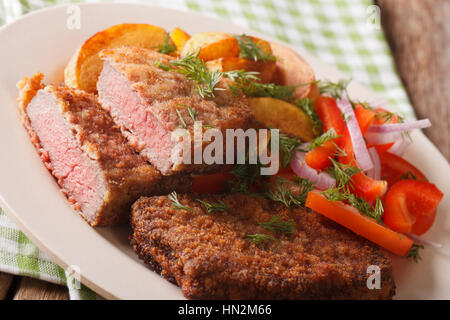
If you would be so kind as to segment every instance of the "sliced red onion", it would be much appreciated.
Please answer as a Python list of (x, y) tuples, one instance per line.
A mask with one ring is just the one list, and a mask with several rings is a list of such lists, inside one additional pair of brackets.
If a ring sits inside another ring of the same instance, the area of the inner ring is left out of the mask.
[(396, 132), (409, 131), (415, 129), (419, 129), (426, 128), (431, 126), (431, 122), (427, 119), (421, 119), (423, 120), (419, 120), (411, 122), (399, 123), (391, 124), (375, 125), (371, 125), (368, 130), (368, 132), (376, 132), (381, 133)]
[(373, 168), (373, 164), (367, 150), (366, 144), (363, 137), (358, 123), (352, 107), (349, 101), (345, 99), (341, 99), (337, 101), (337, 104), (347, 122), (347, 126), (351, 139), (353, 147), (353, 151), (355, 156), (356, 162), (359, 168), (364, 171), (367, 171)]
[(384, 133), (369, 132), (365, 134), (366, 141), (368, 145), (378, 145), (390, 143), (395, 142), (401, 139), (401, 133), (398, 132)]
[(389, 149), (388, 151), (395, 154), (399, 156), (403, 156), (407, 149), (411, 143), (409, 140), (402, 137), (403, 138), (398, 139)]
[(320, 172), (320, 173), (316, 170), (308, 166), (305, 161), (305, 153), (297, 151), (294, 151), (293, 158), (290, 163), (290, 166), (296, 175), (300, 177), (305, 178), (314, 183), (316, 188), (320, 190), (325, 190), (336, 184), (335, 179), (325, 172)]
[(414, 242), (419, 244), (426, 245), (439, 249), (443, 247), (442, 244), (432, 241), (421, 238), (418, 236), (410, 233), (406, 233), (407, 236), (411, 238)]
[(372, 179), (379, 180), (381, 179), (381, 164), (380, 159), (378, 153), (374, 147), (372, 147), (368, 149), (369, 154), (373, 163), (373, 168), (367, 172), (368, 176), (372, 178)]

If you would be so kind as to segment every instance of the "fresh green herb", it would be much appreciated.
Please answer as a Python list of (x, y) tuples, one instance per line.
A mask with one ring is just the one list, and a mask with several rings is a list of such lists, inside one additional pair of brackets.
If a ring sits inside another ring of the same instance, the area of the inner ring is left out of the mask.
[(246, 235), (246, 240), (250, 242), (254, 243), (261, 248), (264, 249), (268, 243), (272, 241), (276, 241), (276, 238), (272, 237), (274, 236), (264, 234), (250, 234)]
[(314, 135), (318, 135), (322, 132), (323, 128), (323, 125), (315, 110), (312, 102), (310, 98), (306, 97), (304, 98), (298, 99), (293, 103), (297, 106), (307, 114), (311, 120), (313, 124), (313, 131)]
[(411, 171), (407, 171), (406, 173), (399, 177), (399, 180), (417, 180), (417, 176), (412, 172)]
[(170, 34), (171, 33), (167, 32), (165, 38), (163, 42), (159, 47), (159, 52), (164, 54), (168, 54), (176, 51), (176, 47), (170, 42)]
[(290, 208), (292, 206), (304, 206), (306, 201), (307, 194), (314, 188), (314, 184), (307, 179), (296, 177), (296, 182), (294, 182), (278, 177), (273, 188), (267, 192), (267, 197), (274, 201), (283, 203), (286, 207)]
[(174, 191), (167, 197), (173, 202), (172, 206), (174, 209), (190, 211), (191, 213), (193, 210), (193, 209), (183, 205), (179, 202), (177, 193)]
[(292, 154), (295, 149), (301, 145), (301, 141), (297, 138), (291, 138), (286, 135), (282, 133), (279, 133), (279, 148), (282, 160), (281, 159), (281, 163), (282, 167), (287, 167), (291, 160)]
[(169, 71), (171, 70), (170, 66), (164, 64), (158, 61), (157, 61), (153, 64), (157, 67), (165, 71)]
[(181, 124), (183, 128), (186, 128), (187, 126), (179, 110), (177, 108), (176, 111), (179, 117)]
[(245, 82), (260, 81), (259, 75), (260, 73), (255, 71), (235, 70), (230, 70), (232, 71), (228, 71), (224, 72), (224, 75), (232, 81), (235, 82)]
[(359, 211), (364, 214), (374, 219), (379, 223), (382, 223), (382, 219), (384, 211), (384, 209), (382, 201), (377, 197), (375, 207), (372, 208), (368, 202), (364, 199), (358, 197), (353, 194), (349, 194), (347, 199), (350, 205), (354, 207)]
[(295, 229), (293, 220), (283, 221), (282, 221), (280, 216), (274, 216), (267, 222), (262, 222), (258, 224), (275, 234), (278, 232), (280, 232), (287, 235), (292, 234)]
[(355, 166), (351, 166), (340, 163), (333, 159), (334, 158), (329, 157), (332, 163), (333, 167), (330, 171), (331, 175), (336, 179), (338, 187), (338, 189), (347, 189), (347, 187), (353, 188), (352, 183), (352, 176), (356, 174), (361, 171), (360, 169)]
[(196, 121), (196, 117), (198, 114), (198, 112), (194, 109), (189, 106), (190, 105), (181, 104), (177, 104), (180, 106), (186, 107), (186, 109), (187, 109), (190, 116), (194, 123)]
[(404, 117), (398, 114), (388, 111), (382, 111), (376, 113), (375, 118), (376, 120), (380, 120), (386, 123), (387, 122), (388, 122), (394, 118), (394, 116), (396, 116), (398, 120), (398, 122), (404, 122)]
[(337, 138), (338, 136), (334, 128), (331, 128), (331, 129), (319, 136), (312, 140), (308, 147), (308, 150), (311, 150), (317, 147), (322, 145), (327, 142)]
[(247, 164), (249, 163), (241, 164), (236, 164), (230, 172), (232, 178), (228, 182), (228, 187), (231, 192), (243, 193), (251, 195), (254, 195), (250, 188), (261, 182), (258, 180), (263, 179), (268, 177), (266, 176), (261, 176), (260, 171), (263, 165), (258, 162), (257, 164)]
[(333, 144), (335, 148), (335, 153), (334, 151), (333, 156), (338, 157), (346, 157), (347, 155), (346, 151), (341, 148), (333, 141)]
[(271, 97), (287, 101), (291, 101), (294, 92), (298, 86), (285, 86), (277, 85), (273, 83), (261, 83), (257, 72), (246, 72), (242, 70), (232, 71), (226, 72), (223, 74), (235, 83), (229, 85), (230, 90), (233, 94), (237, 95), (241, 93), (248, 97)]
[(327, 200), (332, 201), (345, 201), (350, 193), (349, 194), (348, 190), (342, 190), (339, 188), (335, 186), (331, 186), (330, 188), (326, 190), (321, 192), (322, 196), (323, 194)]
[(275, 187), (267, 193), (267, 197), (272, 200), (274, 201), (283, 203), (288, 209), (289, 207), (290, 209), (291, 205), (296, 205), (298, 206), (302, 204), (293, 196), (291, 189), (288, 185), (288, 184), (292, 184), (292, 182), (288, 182), (281, 178), (277, 178), (277, 180), (275, 183)]
[(321, 193), (330, 201), (348, 201), (348, 203), (359, 211), (363, 214), (375, 219), (378, 223), (382, 224), (382, 220), (384, 209), (382, 201), (377, 197), (376, 202), (373, 208), (365, 199), (358, 197), (350, 192), (347, 187), (343, 189), (333, 186), (326, 190)]
[(222, 201), (217, 202), (219, 203), (209, 203), (200, 199), (197, 199), (197, 201), (204, 205), (208, 212), (210, 213), (215, 211), (216, 212), (220, 212), (229, 210), (229, 207)]
[(214, 91), (221, 90), (225, 90), (222, 88), (215, 88), (223, 76), (222, 72), (208, 70), (204, 62), (198, 58), (199, 51), (198, 53), (191, 53), (181, 58), (169, 62), (169, 66), (159, 63), (154, 64), (166, 71), (174, 71), (184, 75), (187, 78), (196, 82), (196, 90), (202, 98), (209, 97), (215, 98)]
[(321, 94), (325, 94), (329, 95), (335, 99), (340, 99), (345, 93), (348, 97), (347, 91), (347, 87), (351, 79), (347, 79), (349, 80), (340, 80), (336, 83), (326, 80), (322, 80), (318, 82), (319, 89)]
[(239, 57), (251, 60), (258, 61), (275, 61), (276, 57), (269, 52), (264, 52), (263, 48), (260, 45), (260, 43), (255, 43), (252, 38), (244, 34), (240, 35), (233, 35), (238, 40), (238, 44), (240, 49), (240, 53)]
[(406, 256), (408, 258), (409, 258), (413, 259), (415, 263), (417, 263), (423, 258), (421, 258), (419, 250), (424, 249), (424, 247), (423, 245), (413, 244)]

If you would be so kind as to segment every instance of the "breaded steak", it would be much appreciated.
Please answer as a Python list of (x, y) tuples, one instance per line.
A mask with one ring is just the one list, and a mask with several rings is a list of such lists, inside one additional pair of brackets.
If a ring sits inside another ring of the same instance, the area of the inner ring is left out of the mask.
[(216, 98), (202, 98), (195, 88), (195, 82), (176, 72), (166, 71), (155, 65), (156, 61), (166, 65), (174, 58), (149, 49), (130, 47), (103, 50), (100, 55), (105, 62), (97, 84), (99, 99), (102, 104), (111, 114), (115, 122), (121, 127), (122, 131), (137, 151), (151, 162), (164, 175), (170, 175), (179, 171), (204, 172), (214, 167), (202, 164), (190, 165), (174, 160), (171, 156), (176, 143), (170, 139), (173, 132), (179, 128), (185, 128), (193, 135), (194, 119), (189, 112), (188, 105), (195, 113), (195, 120), (219, 130), (224, 133), (226, 129), (240, 128), (245, 129), (249, 126), (252, 114), (245, 97), (232, 95), (228, 87), (228, 79), (223, 78), (216, 87), (223, 89), (215, 91)]
[[(300, 208), (291, 210), (277, 203), (261, 198), (255, 198), (240, 194), (219, 195), (178, 196), (180, 203), (193, 211), (173, 208), (173, 202), (166, 196), (142, 197), (132, 206), (132, 244), (139, 257), (154, 270), (169, 280), (179, 285), (187, 298), (196, 299), (390, 299), (394, 294), (395, 288), (390, 261), (378, 247), (315, 212)], [(248, 234), (272, 234), (258, 223), (268, 221), (276, 214), (284, 221), (294, 220), (295, 231), (290, 235), (277, 234), (273, 236), (278, 240), (270, 241), (264, 249), (245, 239)], [(381, 289), (368, 289), (366, 283), (369, 276), (366, 269), (372, 265), (379, 266), (381, 273)], [(224, 212), (207, 212), (204, 205), (197, 201), (197, 197), (209, 203), (223, 202), (230, 208)]]
[(64, 87), (44, 86), (41, 82), (44, 75), (36, 74), (29, 78), (25, 78), (19, 85), (19, 109), (23, 123), (29, 134), (32, 142), (45, 165), (56, 179), (62, 190), (74, 207), (88, 223), (94, 226), (108, 225), (124, 221), (128, 218), (131, 205), (139, 196), (146, 195), (164, 194), (176, 190), (188, 190), (190, 181), (187, 177), (164, 177), (142, 157), (135, 153), (109, 115), (100, 105), (94, 95), (77, 90)]

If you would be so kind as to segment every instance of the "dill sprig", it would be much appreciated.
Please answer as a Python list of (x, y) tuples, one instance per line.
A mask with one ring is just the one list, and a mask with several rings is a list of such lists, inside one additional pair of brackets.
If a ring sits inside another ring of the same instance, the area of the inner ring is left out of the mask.
[(287, 235), (292, 234), (295, 229), (293, 220), (283, 221), (282, 221), (280, 216), (274, 216), (267, 222), (263, 222), (259, 223), (259, 225), (275, 234), (278, 232), (280, 232)]
[(251, 60), (258, 61), (275, 61), (276, 57), (269, 52), (264, 52), (263, 48), (261, 47), (259, 42), (255, 43), (252, 38), (245, 34), (240, 35), (233, 35), (237, 39), (240, 50), (240, 54), (239, 57)]
[(188, 104), (186, 107), (188, 111), (190, 116), (194, 122), (195, 122), (197, 114), (198, 114), (198, 112), (190, 107)]
[(349, 194), (348, 196), (348, 200), (349, 204), (356, 208), (357, 210), (366, 215), (374, 219), (379, 223), (381, 224), (384, 211), (384, 207), (382, 201), (377, 196), (376, 200), (375, 207), (371, 207), (369, 203), (364, 199), (358, 197), (353, 194)]
[(234, 71), (224, 72), (224, 75), (228, 77), (234, 83), (229, 85), (230, 90), (233, 94), (237, 95), (241, 93), (248, 97), (271, 97), (287, 101), (291, 101), (294, 92), (299, 85), (295, 86), (285, 86), (277, 85), (273, 83), (261, 83), (260, 79), (257, 75), (260, 73), (256, 72), (248, 72), (241, 70)]
[(281, 156), (281, 163), (282, 167), (287, 167), (289, 164), (291, 160), (292, 154), (295, 149), (301, 145), (301, 141), (297, 138), (291, 138), (283, 133), (279, 133), (279, 149)]
[[(228, 181), (228, 187), (231, 192), (236, 193), (243, 193), (253, 195), (253, 192), (251, 191), (251, 187), (257, 184), (258, 180), (262, 177), (260, 173), (260, 170), (263, 165), (258, 162), (257, 164), (247, 164), (249, 163), (241, 164), (236, 164), (230, 172), (233, 178)], [(267, 180), (267, 175), (263, 177)]]
[(276, 241), (276, 237), (275, 239), (273, 236), (265, 234), (261, 234), (257, 233), (258, 234), (250, 234), (246, 235), (246, 240), (255, 244), (261, 248), (264, 249), (268, 243), (272, 241)]
[(188, 105), (179, 103), (178, 105), (186, 108), (187, 109), (190, 116), (194, 123), (196, 121), (196, 117), (198, 114), (198, 112), (196, 110), (192, 108)]
[(204, 205), (207, 211), (210, 213), (215, 211), (216, 212), (221, 212), (229, 210), (229, 207), (222, 201), (217, 202), (219, 203), (209, 203), (200, 199), (197, 199), (197, 201)]
[(292, 206), (304, 206), (306, 201), (307, 195), (314, 187), (313, 183), (307, 179), (296, 177), (295, 182), (279, 177), (276, 178), (275, 184), (273, 188), (267, 192), (267, 197), (272, 200), (278, 202), (283, 203), (288, 209)]
[(181, 124), (183, 128), (187, 128), (187, 126), (179, 110), (177, 108), (176, 111), (179, 117)]
[(361, 198), (351, 193), (348, 188), (344, 189), (333, 186), (321, 193), (330, 201), (346, 201), (352, 206), (360, 212), (365, 215), (374, 219), (379, 223), (382, 224), (382, 220), (384, 211), (384, 207), (382, 201), (377, 196), (375, 206), (371, 206), (364, 198)]
[(317, 137), (313, 140), (311, 142), (308, 146), (308, 150), (311, 150), (319, 146), (320, 146), (329, 141), (331, 141), (337, 138), (338, 136), (334, 128), (331, 128), (331, 129), (321, 135)]
[(195, 53), (190, 53), (183, 57), (169, 62), (169, 66), (158, 62), (154, 64), (165, 71), (173, 71), (182, 74), (187, 78), (196, 82), (196, 90), (202, 98), (210, 97), (215, 98), (215, 91), (220, 90), (225, 90), (222, 88), (216, 88), (216, 86), (220, 81), (223, 76), (222, 72), (208, 70), (205, 64), (198, 56), (199, 52)]
[(387, 122), (389, 122), (395, 116), (397, 116), (398, 122), (404, 122), (404, 117), (400, 115), (399, 114), (384, 110), (385, 111), (378, 112), (376, 113), (375, 118), (377, 120), (381, 120), (386, 123)]
[(179, 210), (185, 210), (191, 212), (193, 211), (193, 209), (189, 207), (183, 205), (179, 202), (177, 193), (174, 190), (168, 197), (172, 202), (172, 208)]
[(333, 166), (330, 170), (330, 174), (336, 179), (338, 186), (339, 189), (347, 189), (348, 187), (353, 188), (352, 183), (352, 176), (356, 174), (361, 171), (358, 167), (354, 166), (352, 166), (340, 163), (333, 159), (334, 158), (328, 157), (331, 161)]
[(294, 104), (302, 110), (311, 120), (313, 124), (313, 131), (314, 135), (318, 135), (323, 129), (323, 125), (315, 110), (311, 99), (307, 97), (303, 97), (305, 98), (298, 99), (294, 101)]
[(345, 93), (348, 98), (347, 89), (347, 87), (351, 79), (346, 79), (348, 80), (341, 79), (343, 80), (339, 80), (337, 83), (327, 80), (321, 80), (318, 82), (318, 86), (321, 94), (325, 94), (329, 95), (335, 99), (337, 99), (341, 98)]
[(407, 258), (411, 258), (416, 263), (418, 263), (422, 258), (420, 255), (420, 251), (418, 250), (424, 249), (424, 246), (422, 245), (417, 244), (413, 244), (406, 256)]
[(158, 48), (159, 53), (168, 54), (176, 51), (176, 47), (170, 42), (170, 34), (171, 33), (167, 32), (165, 38), (163, 42)]

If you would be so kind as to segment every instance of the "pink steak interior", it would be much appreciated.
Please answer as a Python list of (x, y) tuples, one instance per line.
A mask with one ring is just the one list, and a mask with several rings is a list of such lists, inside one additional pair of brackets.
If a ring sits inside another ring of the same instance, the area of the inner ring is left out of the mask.
[(57, 179), (60, 185), (70, 198), (76, 201), (86, 219), (90, 222), (94, 220), (104, 201), (106, 190), (106, 184), (101, 169), (96, 161), (92, 160), (82, 151), (76, 137), (76, 130), (67, 122), (62, 113), (60, 104), (53, 94), (45, 91), (41, 90), (34, 98), (27, 108), (27, 113), (30, 119), (31, 125), (39, 138), (42, 148), (47, 151), (53, 168), (52, 173)]
[(109, 109), (110, 113), (118, 124), (128, 132), (127, 136), (130, 140), (131, 144), (137, 146), (141, 154), (146, 157), (164, 174), (170, 171), (171, 165), (170, 159), (173, 142), (171, 142), (171, 132), (166, 129), (162, 125), (149, 110), (149, 107), (144, 105), (137, 93), (132, 88), (124, 77), (120, 74), (106, 61), (97, 85), (102, 105)]

